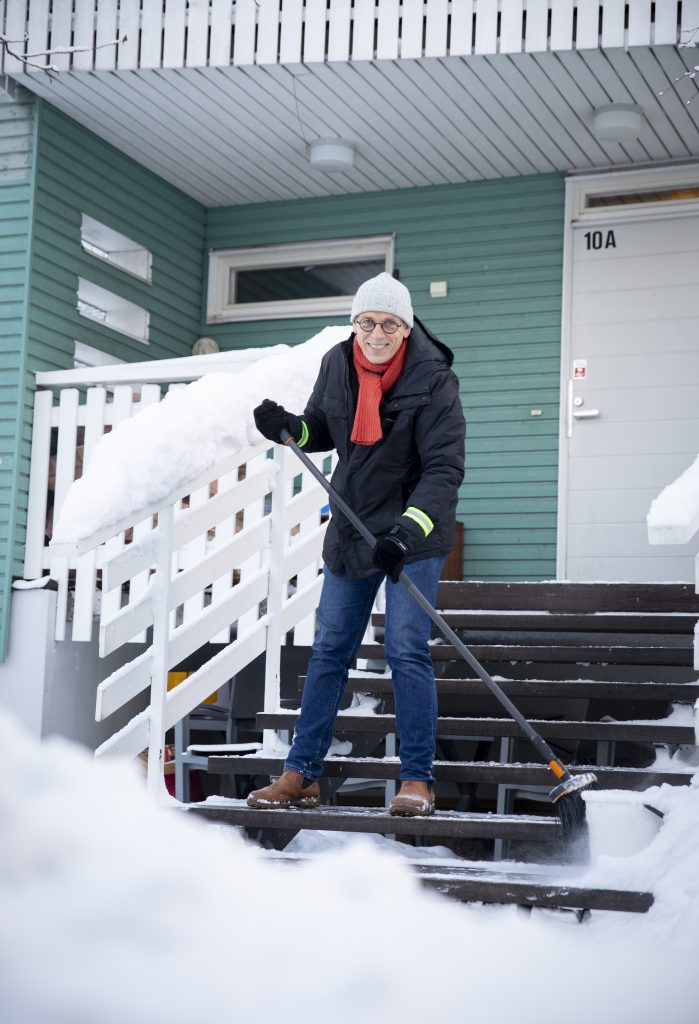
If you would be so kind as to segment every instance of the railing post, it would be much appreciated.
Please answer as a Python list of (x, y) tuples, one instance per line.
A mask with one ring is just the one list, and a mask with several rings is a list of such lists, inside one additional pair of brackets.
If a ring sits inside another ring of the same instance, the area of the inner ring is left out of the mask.
[(165, 738), (165, 709), (167, 697), (168, 653), (170, 624), (169, 602), (172, 568), (172, 533), (174, 510), (172, 505), (167, 505), (158, 513), (158, 527), (156, 571), (151, 584), (151, 599), (153, 610), (153, 630), (149, 722), (148, 768), (147, 784), (149, 792), (156, 800), (162, 795), (164, 786), (163, 767), (163, 758)]
[[(270, 517), (271, 521), (268, 573), (267, 612), (268, 622), (265, 667), (264, 710), (267, 714), (276, 711), (280, 703), (280, 675), (281, 649), (283, 637), (282, 612), (284, 593), (283, 567), (285, 544), (285, 499), (286, 495), (285, 466), (286, 451), (280, 444), (274, 448), (274, 459), (276, 471), (273, 483)], [(263, 730), (263, 748), (267, 748), (274, 739), (274, 730)]]

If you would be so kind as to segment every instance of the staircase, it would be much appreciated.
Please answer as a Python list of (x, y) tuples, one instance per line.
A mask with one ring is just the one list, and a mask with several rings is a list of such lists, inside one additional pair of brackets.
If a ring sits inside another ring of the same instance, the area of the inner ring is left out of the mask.
[[(391, 686), (381, 643), (366, 645), (359, 651), (364, 668), (352, 673), (335, 731), (338, 738), (352, 741), (352, 756), (327, 758), (323, 784), (324, 806), (314, 811), (249, 809), (244, 801), (248, 791), (283, 771), (283, 758), (260, 751), (250, 755), (210, 755), (207, 771), (232, 777), (239, 797), (187, 806), (188, 812), (245, 829), (280, 850), (300, 828), (386, 834), (410, 842), (446, 844), (468, 860), (493, 860), (492, 872), (476, 865), (417, 866), (422, 882), (457, 899), (565, 907), (582, 911), (598, 909), (644, 912), (652, 903), (652, 894), (575, 887), (574, 851), (568, 851), (548, 793), (555, 781), (547, 767), (532, 761), (533, 750), (479, 679), (473, 678), (453, 647), (435, 637), (432, 648), (439, 703), (437, 758), (434, 766), (438, 812), (431, 818), (392, 818), (383, 809), (399, 776)], [(694, 772), (666, 756), (696, 742), (693, 705), (699, 696), (694, 660), (694, 629), (699, 617), (699, 598), (690, 584), (536, 583), (447, 583), (441, 583), (437, 602), (447, 621), (574, 773), (594, 771), (602, 788), (642, 790), (662, 783), (686, 785)], [(258, 729), (290, 733), (294, 726), (300, 694), (257, 716)], [(517, 871), (497, 864), (505, 856), (518, 860)], [(373, 622), (380, 639), (384, 617), (376, 615)], [(655, 764), (660, 750), (664, 767)]]

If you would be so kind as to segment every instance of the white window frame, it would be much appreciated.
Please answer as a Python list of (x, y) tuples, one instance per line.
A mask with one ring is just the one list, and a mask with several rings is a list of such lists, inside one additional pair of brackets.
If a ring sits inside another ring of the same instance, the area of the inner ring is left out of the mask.
[(74, 369), (83, 369), (124, 364), (125, 361), (109, 353), (80, 341), (74, 340)]
[(99, 323), (113, 331), (136, 340), (145, 345), (149, 345), (149, 311), (126, 299), (79, 276), (78, 280), (77, 309), (79, 314), (89, 320)]
[(620, 222), (644, 219), (667, 219), (674, 216), (682, 216), (699, 209), (699, 199), (694, 198), (624, 204), (588, 208), (587, 203), (588, 197), (598, 195), (630, 193), (699, 186), (699, 161), (681, 165), (628, 171), (573, 175), (567, 179), (566, 187), (569, 193), (570, 223)]
[(152, 284), (152, 254), (147, 248), (84, 213), (81, 218), (81, 243), (83, 250), (92, 256), (148, 284)]
[(353, 295), (329, 296), (311, 299), (297, 299), (268, 301), (253, 303), (228, 303), (229, 285), (231, 272), (318, 263), (330, 263), (358, 261), (370, 258), (383, 258), (386, 272), (393, 273), (394, 245), (394, 234), (379, 235), (231, 249), (209, 250), (207, 306), (207, 323), (253, 321), (301, 317), (350, 315)]

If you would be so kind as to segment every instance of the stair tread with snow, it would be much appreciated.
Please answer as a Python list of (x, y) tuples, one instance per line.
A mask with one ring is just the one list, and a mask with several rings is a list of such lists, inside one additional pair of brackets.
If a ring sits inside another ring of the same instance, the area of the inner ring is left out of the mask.
[[(520, 764), (477, 761), (448, 761), (438, 760), (433, 763), (436, 782), (459, 782), (551, 787), (554, 781), (548, 765), (533, 763)], [(685, 771), (663, 771), (651, 766), (647, 768), (623, 768), (575, 765), (570, 768), (571, 774), (595, 773), (601, 788), (640, 790), (650, 786), (665, 784), (681, 786), (689, 784), (695, 769), (689, 768)], [(324, 764), (324, 778), (353, 778), (387, 780), (398, 780), (400, 772), (399, 758), (349, 757), (328, 757)], [(251, 755), (217, 754), (209, 756), (207, 770), (212, 773), (245, 776), (280, 776), (284, 769), (284, 758), (266, 755), (264, 750)]]
[[(693, 744), (695, 740), (694, 724), (691, 720), (691, 709), (687, 707), (687, 723), (671, 723), (664, 719), (635, 721), (594, 721), (531, 719), (530, 724), (546, 739), (566, 738), (677, 744)], [(521, 736), (519, 726), (510, 718), (440, 717), (437, 722), (437, 737), (472, 737)], [(381, 714), (352, 714), (351, 711), (340, 711), (335, 724), (335, 733), (368, 732), (395, 733), (395, 715)], [(277, 712), (258, 713), (256, 719), (259, 729), (293, 730), (299, 711), (285, 710)]]

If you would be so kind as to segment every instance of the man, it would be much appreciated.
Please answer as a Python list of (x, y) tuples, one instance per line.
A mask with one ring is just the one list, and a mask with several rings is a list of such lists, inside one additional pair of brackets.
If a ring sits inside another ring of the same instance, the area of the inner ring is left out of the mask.
[(303, 416), (294, 415), (268, 399), (254, 410), (256, 426), (265, 437), (279, 443), (284, 427), (305, 451), (338, 450), (339, 461), (331, 483), (378, 540), (373, 550), (331, 501), (332, 514), (323, 546), (324, 580), (318, 610), (318, 629), (304, 687), (301, 709), (283, 775), (271, 785), (250, 794), (248, 804), (253, 807), (316, 807), (319, 802), (319, 781), (346, 683), (381, 583), (387, 576), (385, 646), (392, 673), (402, 784), (389, 809), (392, 815), (427, 815), (434, 812), (433, 767), (437, 713), (436, 689), (429, 647), (431, 621), (397, 579), (403, 569), (433, 605), (443, 562), (452, 545), (458, 488), (463, 478), (465, 425), (451, 351), (415, 319), (408, 288), (384, 272), (359, 286), (350, 313), (355, 333), (327, 353)]

